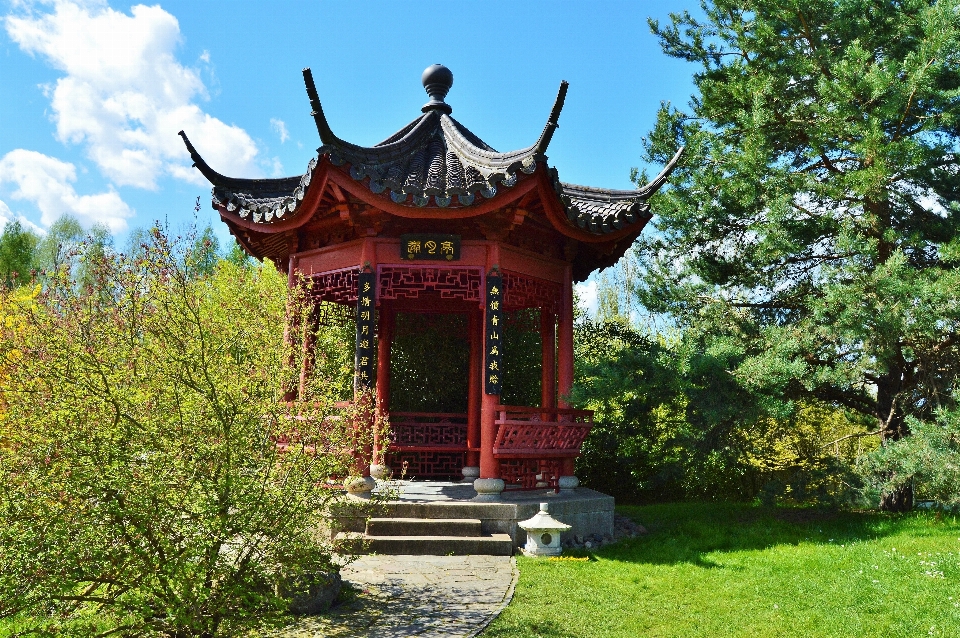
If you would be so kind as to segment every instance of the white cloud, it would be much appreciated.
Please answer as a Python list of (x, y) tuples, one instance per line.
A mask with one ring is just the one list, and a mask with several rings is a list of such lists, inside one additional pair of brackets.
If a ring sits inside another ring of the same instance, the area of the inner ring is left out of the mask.
[[(71, 184), (76, 181), (76, 169), (74, 165), (35, 151), (16, 149), (0, 158), (0, 184), (7, 182), (15, 184), (16, 188), (12, 193), (12, 199), (32, 202), (41, 211), (41, 224), (48, 226), (65, 213), (77, 218), (86, 227), (98, 222), (105, 224), (114, 232), (124, 230), (127, 225), (126, 220), (133, 216), (134, 212), (113, 189), (93, 195), (78, 195)], [(13, 218), (10, 208), (1, 201), (0, 214), (8, 220)]]
[(3, 19), (7, 33), (25, 52), (41, 56), (66, 75), (47, 88), (60, 142), (86, 145), (87, 154), (114, 184), (153, 189), (164, 174), (205, 186), (206, 182), (193, 167), (177, 133), (183, 128), (208, 162), (219, 172), (240, 176), (260, 176), (255, 143), (243, 129), (225, 123), (205, 113), (195, 102), (208, 96), (197, 71), (179, 64), (174, 54), (181, 37), (177, 19), (158, 6), (135, 5), (128, 16), (101, 3), (55, 0), (43, 4), (43, 10), (52, 5), (52, 13), (40, 10), (38, 4), (20, 3), (21, 12)]
[(11, 221), (15, 217), (12, 211), (6, 203), (0, 200), (0, 227), (4, 226)]
[(270, 123), (274, 131), (278, 134), (281, 144), (288, 140), (290, 136), (284, 121), (276, 118), (271, 118)]
[(592, 279), (575, 284), (575, 290), (578, 301), (578, 305), (583, 312), (591, 317), (595, 317), (597, 313), (599, 305), (598, 298), (598, 283)]
[(284, 171), (282, 163), (279, 157), (274, 157), (264, 162), (264, 165), (268, 167), (271, 177), (284, 177)]
[(15, 214), (6, 203), (0, 200), (0, 233), (5, 228), (7, 224), (15, 220), (19, 221), (22, 227), (33, 231), (39, 235), (45, 235), (47, 231), (43, 228), (35, 224), (21, 214)]

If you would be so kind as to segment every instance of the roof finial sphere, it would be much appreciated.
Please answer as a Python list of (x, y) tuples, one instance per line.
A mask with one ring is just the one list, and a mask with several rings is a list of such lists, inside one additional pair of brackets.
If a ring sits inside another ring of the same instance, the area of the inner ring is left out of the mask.
[(423, 73), (421, 79), (424, 87), (431, 100), (428, 104), (423, 107), (423, 111), (438, 109), (449, 113), (451, 108), (443, 101), (453, 83), (453, 75), (450, 69), (440, 64), (435, 64), (426, 68)]

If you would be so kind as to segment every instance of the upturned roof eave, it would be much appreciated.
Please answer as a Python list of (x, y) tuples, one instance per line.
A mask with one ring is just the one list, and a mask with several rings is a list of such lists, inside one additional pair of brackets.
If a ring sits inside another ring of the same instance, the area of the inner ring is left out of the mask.
[(540, 185), (540, 196), (553, 226), (564, 235), (588, 243), (612, 242), (644, 226), (651, 216), (646, 202), (666, 181), (684, 152), (682, 147), (652, 182), (637, 190), (614, 190), (561, 182), (555, 170), (547, 167), (545, 152), (556, 129), (569, 84), (562, 82), (548, 120), (535, 145), (505, 153), (497, 152), (451, 116), (451, 108), (442, 101), (445, 91), (422, 109), (425, 113), (376, 146), (366, 148), (337, 138), (327, 122), (309, 69), (304, 69), (304, 78), (314, 117), (323, 144), (303, 175), (272, 179), (229, 178), (212, 169), (197, 152), (183, 131), (179, 132), (196, 167), (213, 185), (214, 206), (228, 219), (245, 228), (270, 235), (305, 223), (317, 212), (305, 205), (308, 193), (316, 191), (314, 169), (324, 166), (324, 175), (367, 204), (391, 214), (408, 218), (456, 219), (479, 216), (514, 201), (531, 187), (517, 188), (534, 176)]

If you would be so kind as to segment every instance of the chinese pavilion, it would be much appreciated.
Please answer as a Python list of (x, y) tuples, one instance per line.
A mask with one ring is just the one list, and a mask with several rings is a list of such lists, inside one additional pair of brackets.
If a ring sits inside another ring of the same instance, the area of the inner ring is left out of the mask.
[[(497, 152), (456, 120), (445, 98), (454, 81), (451, 71), (440, 64), (426, 68), (421, 78), (430, 100), (412, 122), (374, 147), (359, 146), (337, 138), (324, 115), (310, 69), (302, 71), (322, 146), (303, 175), (277, 179), (245, 179), (222, 176), (205, 162), (184, 133), (180, 133), (197, 169), (213, 184), (213, 205), (240, 245), (253, 257), (270, 260), (290, 276), (291, 286), (301, 277), (309, 281), (314, 298), (356, 309), (355, 388), (374, 387), (391, 429), (388, 446), (375, 439), (372, 458), (419, 477), (461, 475), (473, 481), (480, 500), (496, 500), (505, 486), (576, 488), (573, 463), (592, 424), (592, 412), (572, 409), (567, 402), (573, 381), (573, 283), (617, 262), (652, 217), (646, 200), (664, 184), (682, 149), (653, 181), (638, 190), (613, 190), (563, 183), (544, 155), (556, 130), (568, 85), (563, 81), (544, 129), (533, 146), (510, 152)], [(391, 347), (398, 313), (457, 313), (466, 319), (469, 347), (466, 413), (391, 412)], [(539, 315), (541, 395), (539, 406), (501, 406), (502, 371), (511, 365), (500, 344), (504, 313), (527, 308)], [(387, 469), (375, 462), (373, 475)]]

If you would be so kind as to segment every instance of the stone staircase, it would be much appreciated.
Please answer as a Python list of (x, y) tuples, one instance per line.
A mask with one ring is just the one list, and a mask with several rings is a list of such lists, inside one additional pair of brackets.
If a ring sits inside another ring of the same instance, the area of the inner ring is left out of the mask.
[(510, 556), (513, 552), (513, 541), (509, 534), (501, 533), (483, 534), (480, 519), (409, 518), (368, 518), (364, 532), (344, 531), (336, 534), (335, 545), (351, 553), (374, 553), (388, 555), (489, 555)]
[(509, 556), (526, 541), (526, 534), (516, 523), (530, 518), (538, 511), (540, 502), (550, 501), (550, 514), (573, 527), (564, 535), (571, 539), (578, 535), (584, 537), (594, 533), (609, 534), (613, 532), (614, 501), (612, 497), (584, 488), (558, 494), (551, 491), (507, 493), (500, 502), (481, 502), (469, 500), (476, 494), (470, 485), (442, 482), (410, 482), (403, 484), (398, 498), (384, 502), (363, 501), (348, 499), (335, 505), (331, 513), (330, 538), (346, 553), (375, 553), (385, 555), (490, 555)]
[(474, 504), (451, 504), (429, 503), (408, 504), (394, 502), (371, 518), (356, 516), (340, 516), (334, 538), (335, 546), (348, 553), (374, 553), (386, 555), (488, 555), (509, 556), (513, 554), (514, 540), (511, 535), (491, 526), (487, 518), (489, 508), (478, 507)]

